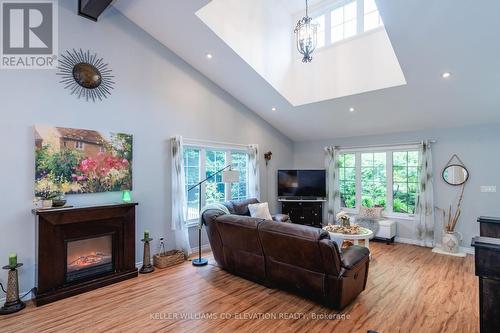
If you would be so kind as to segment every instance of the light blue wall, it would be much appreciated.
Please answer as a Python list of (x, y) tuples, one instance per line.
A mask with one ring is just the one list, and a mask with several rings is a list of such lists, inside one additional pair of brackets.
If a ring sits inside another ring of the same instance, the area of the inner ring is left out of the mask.
[[(465, 190), (462, 214), (456, 229), (465, 236), (461, 246), (470, 247), (471, 238), (479, 234), (479, 227), (476, 220), (479, 215), (500, 216), (500, 193), (480, 193), (480, 187), (484, 185), (495, 185), (500, 192), (500, 175), (498, 171), (500, 164), (500, 125), (486, 125), (458, 128), (383, 135), (334, 139), (330, 140), (294, 143), (294, 167), (299, 168), (316, 168), (324, 166), (324, 157), (323, 148), (328, 145), (351, 146), (361, 146), (383, 144), (392, 144), (410, 142), (417, 142), (427, 138), (436, 139), (437, 143), (433, 146), (434, 187), (435, 203), (437, 207), (447, 208), (452, 202), (456, 202), (459, 192), (459, 188), (448, 185), (441, 179), (441, 171), (453, 154), (457, 154), (470, 171), (470, 177)], [(398, 220), (398, 237), (410, 239), (415, 239), (412, 221)], [(441, 232), (442, 224), (437, 222), (435, 232)]]
[[(0, 264), (6, 264), (9, 252), (17, 252), (25, 265), (21, 270), (21, 290), (28, 290), (34, 285), (35, 243), (35, 220), (31, 213), (34, 181), (33, 124), (43, 124), (90, 129), (120, 131), (134, 134), (134, 185), (133, 198), (141, 204), (137, 209), (137, 232), (150, 228), (153, 237), (166, 236), (168, 245), (173, 246), (170, 228), (170, 164), (168, 139), (176, 133), (188, 138), (247, 144), (258, 143), (262, 152), (272, 150), (273, 158), (268, 170), (261, 164), (263, 198), (273, 194), (274, 189), (267, 189), (267, 172), (273, 177), (275, 168), (286, 168), (292, 165), (292, 142), (139, 28), (115, 10), (107, 11), (98, 24), (76, 15), (76, 1), (59, 1), (59, 39), (60, 51), (75, 48), (96, 52), (108, 62), (116, 78), (116, 88), (110, 98), (103, 102), (95, 103), (78, 100), (62, 87), (54, 70), (0, 71), (0, 141), (2, 145), (0, 156)], [(106, 203), (120, 200), (120, 193), (68, 196), (69, 203), (76, 205)], [(137, 241), (136, 261), (141, 261), (142, 245)], [(6, 275), (0, 270), (0, 282), (6, 285)], [(275, 184), (274, 177), (269, 183)]]

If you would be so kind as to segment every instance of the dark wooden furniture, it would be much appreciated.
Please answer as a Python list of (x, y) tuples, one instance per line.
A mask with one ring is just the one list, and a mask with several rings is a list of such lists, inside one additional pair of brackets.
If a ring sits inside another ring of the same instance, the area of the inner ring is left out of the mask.
[(305, 225), (317, 227), (322, 227), (322, 223), (323, 201), (303, 200), (281, 200), (282, 210), (282, 214), (288, 214), (292, 223)]
[[(37, 306), (45, 304), (137, 276), (138, 274), (135, 264), (135, 210), (136, 202), (126, 204), (115, 204), (100, 206), (34, 211), (38, 218), (37, 225), (37, 284), (35, 302)], [(67, 262), (68, 242), (87, 239), (101, 236), (111, 236), (112, 242), (112, 270), (97, 276), (89, 276), (83, 279), (73, 280), (68, 280)]]
[(500, 242), (500, 238), (480, 237), (474, 237), (471, 245), (475, 247), (475, 273), (479, 278), (479, 291), (480, 313), (480, 333), (495, 333), (500, 332)]
[(477, 219), (477, 222), (481, 223), (480, 224), (480, 236), (483, 237), (487, 237), (500, 238), (500, 218), (496, 217), (488, 217), (482, 216)]

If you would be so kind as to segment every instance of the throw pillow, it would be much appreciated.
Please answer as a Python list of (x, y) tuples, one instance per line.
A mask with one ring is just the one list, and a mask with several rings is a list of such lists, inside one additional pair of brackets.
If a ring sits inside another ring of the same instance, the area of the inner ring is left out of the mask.
[(268, 204), (269, 203), (265, 202), (263, 203), (249, 204), (248, 207), (251, 217), (260, 218), (268, 220), (272, 220), (272, 217), (269, 210)]
[(361, 206), (360, 209), (358, 217), (361, 218), (378, 219), (382, 218), (382, 211), (385, 209), (382, 207), (376, 207), (370, 208)]

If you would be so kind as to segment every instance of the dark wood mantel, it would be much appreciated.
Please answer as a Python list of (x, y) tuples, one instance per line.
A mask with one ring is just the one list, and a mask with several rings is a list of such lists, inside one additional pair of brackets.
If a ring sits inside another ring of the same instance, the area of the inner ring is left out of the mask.
[[(35, 210), (34, 212), (38, 218), (37, 225), (37, 288), (35, 301), (37, 306), (45, 304), (137, 276), (137, 269), (135, 265), (135, 208), (138, 203), (124, 203), (122, 204), (109, 204), (105, 205), (44, 210)], [(66, 278), (67, 244), (68, 240), (82, 239), (101, 236), (99, 235), (112, 235), (113, 245), (113, 272), (104, 275), (81, 281), (68, 282)]]

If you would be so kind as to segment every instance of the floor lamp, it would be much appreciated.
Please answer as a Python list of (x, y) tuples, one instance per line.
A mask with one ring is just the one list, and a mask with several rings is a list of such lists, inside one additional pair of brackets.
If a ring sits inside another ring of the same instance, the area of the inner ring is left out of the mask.
[[(218, 174), (222, 173), (222, 182), (230, 184), (239, 182), (239, 172), (231, 169), (232, 164), (227, 166), (219, 170), (212, 175), (206, 178), (188, 189), (188, 194), (192, 190), (197, 187), (199, 188), (199, 195), (198, 199), (199, 203), (199, 214), (201, 214), (202, 206), (202, 199), (201, 201), (202, 193), (202, 189), (201, 185), (207, 181), (213, 178)], [(198, 258), (193, 260), (192, 263), (195, 266), (203, 266), (208, 264), (208, 260), (201, 257), (201, 235), (202, 237), (201, 228), (202, 227), (200, 224), (198, 232)]]

